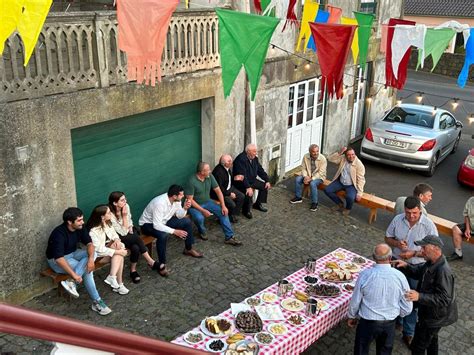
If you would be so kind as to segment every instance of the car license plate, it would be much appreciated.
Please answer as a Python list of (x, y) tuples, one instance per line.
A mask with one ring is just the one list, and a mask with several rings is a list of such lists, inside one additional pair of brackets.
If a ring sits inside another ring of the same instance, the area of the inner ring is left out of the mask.
[(407, 143), (395, 140), (389, 139), (385, 139), (385, 144), (388, 145), (400, 148), (405, 148), (407, 147)]

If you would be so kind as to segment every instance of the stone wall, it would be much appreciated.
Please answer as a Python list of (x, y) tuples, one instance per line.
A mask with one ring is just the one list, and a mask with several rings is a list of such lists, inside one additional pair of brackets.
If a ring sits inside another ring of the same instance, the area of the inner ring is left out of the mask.
[[(464, 64), (465, 58), (465, 54), (449, 53), (443, 53), (436, 67), (433, 71), (433, 73), (447, 76), (457, 78), (461, 71)], [(419, 71), (427, 72), (431, 72), (433, 64), (432, 57), (430, 56), (424, 60), (424, 68), (419, 67)], [(410, 59), (409, 68), (412, 69), (416, 69), (418, 58), (418, 50), (412, 50)], [(474, 66), (471, 66), (469, 72), (468, 79), (469, 77), (469, 82), (474, 82)]]

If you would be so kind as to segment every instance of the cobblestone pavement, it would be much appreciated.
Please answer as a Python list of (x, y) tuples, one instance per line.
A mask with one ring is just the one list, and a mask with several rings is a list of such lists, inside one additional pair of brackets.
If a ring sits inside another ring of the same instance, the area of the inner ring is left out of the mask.
[[(228, 308), (231, 302), (239, 302), (300, 268), (308, 257), (321, 257), (339, 246), (369, 257), (375, 244), (383, 241), (384, 231), (370, 226), (365, 222), (333, 213), (324, 205), (316, 212), (309, 211), (309, 204), (306, 199), (303, 204), (291, 205), (287, 202), (292, 196), (288, 190), (276, 186), (269, 195), (269, 210), (266, 214), (256, 211), (252, 220), (241, 218), (236, 226), (236, 234), (245, 243), (241, 248), (223, 244), (223, 235), (217, 222), (209, 221), (209, 241), (198, 241), (196, 248), (206, 254), (202, 260), (182, 256), (183, 244), (175, 238), (170, 239), (168, 245), (168, 261), (173, 274), (166, 279), (147, 269), (143, 260), (138, 266), (143, 281), (135, 286), (127, 279), (126, 284), (130, 289), (130, 295), (123, 296), (113, 293), (102, 280), (107, 276), (108, 266), (94, 273), (100, 294), (114, 312), (104, 318), (90, 310), (90, 302), (84, 288), (79, 288), (80, 298), (69, 301), (57, 297), (54, 289), (24, 304), (25, 307), (53, 313), (100, 325), (116, 328), (169, 341), (198, 324), (204, 317), (217, 314)], [(440, 354), (473, 354), (474, 312), (473, 293), (474, 274), (470, 266), (462, 262), (456, 262), (451, 265), (457, 276), (457, 287), (460, 319), (456, 324), (442, 329), (440, 333)], [(306, 350), (306, 354), (350, 354), (352, 350), (355, 333), (342, 322)], [(2, 353), (47, 353), (52, 346), (48, 343), (2, 334), (0, 338), (0, 349)], [(408, 354), (408, 350), (401, 342), (398, 334), (393, 354)], [(125, 272), (128, 276), (128, 267)]]

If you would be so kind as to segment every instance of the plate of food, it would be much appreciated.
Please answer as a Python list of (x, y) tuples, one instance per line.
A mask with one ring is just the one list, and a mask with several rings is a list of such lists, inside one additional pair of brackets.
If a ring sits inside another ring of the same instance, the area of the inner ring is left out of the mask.
[(202, 332), (198, 331), (189, 331), (183, 336), (183, 340), (189, 344), (192, 345), (202, 342), (204, 339), (204, 335)]
[(321, 284), (307, 286), (305, 292), (312, 296), (314, 296), (319, 298), (332, 297), (336, 297), (340, 295), (341, 291), (339, 287), (335, 285), (332, 285), (320, 283)]
[(324, 280), (330, 282), (345, 282), (352, 281), (353, 277), (351, 272), (347, 270), (337, 269), (330, 269), (323, 271), (320, 273), (320, 277)]
[(361, 271), (361, 267), (357, 264), (353, 262), (342, 262), (340, 263), (340, 267), (342, 270), (346, 270), (352, 273), (357, 273)]
[(253, 307), (257, 306), (261, 304), (261, 301), (259, 297), (255, 296), (254, 297), (250, 297), (246, 298), (244, 302), (248, 305), (252, 307)]
[(282, 323), (272, 323), (267, 326), (267, 330), (273, 335), (278, 336), (286, 334), (288, 331), (288, 329), (286, 325)]
[(318, 281), (317, 277), (307, 275), (307, 276), (304, 277), (303, 280), (306, 284), (316, 284)]
[(205, 335), (216, 338), (223, 337), (232, 333), (233, 329), (232, 328), (232, 323), (225, 318), (221, 317), (208, 317), (203, 319), (200, 325), (200, 329)]
[(235, 319), (235, 323), (238, 330), (243, 333), (248, 334), (254, 334), (262, 331), (263, 327), (263, 323), (261, 318), (256, 312), (252, 311), (245, 311), (238, 313)]
[(274, 340), (274, 337), (271, 333), (267, 332), (259, 332), (254, 336), (254, 340), (258, 343), (262, 345), (267, 345), (271, 344)]
[(212, 353), (220, 353), (225, 351), (226, 350), (228, 346), (223, 340), (219, 339), (211, 339), (207, 341), (205, 345), (206, 350)]
[(324, 311), (328, 309), (329, 307), (329, 303), (325, 302), (327, 301), (321, 300), (317, 300), (317, 307), (318, 311)]
[(238, 342), (230, 345), (229, 345), (225, 353), (225, 355), (254, 355), (258, 354), (259, 350), (259, 347), (257, 343), (253, 341), (249, 340), (242, 340)]
[(255, 310), (260, 317), (263, 321), (270, 320), (283, 320), (284, 316), (279, 306), (278, 305), (274, 305), (264, 304), (266, 305), (259, 306), (255, 306)]
[(277, 302), (278, 298), (278, 296), (274, 293), (270, 292), (266, 292), (261, 295), (261, 300), (262, 300), (267, 303), (273, 303)]
[(288, 323), (289, 323), (294, 326), (301, 326), (303, 325), (307, 322), (306, 318), (305, 318), (299, 314), (291, 314), (287, 319)]
[(336, 258), (337, 259), (341, 260), (345, 260), (347, 256), (346, 255), (344, 252), (338, 251), (336, 251), (332, 253), (332, 256)]
[(352, 258), (352, 262), (356, 264), (361, 265), (365, 264), (368, 261), (364, 258), (359, 256), (355, 256)]
[(338, 262), (332, 261), (328, 262), (326, 262), (325, 265), (326, 269), (340, 269), (340, 264), (339, 266)]
[(286, 298), (288, 299), (284, 299), (281, 303), (281, 307), (289, 311), (295, 312), (302, 311), (304, 308), (304, 303), (301, 301), (295, 298)]
[(342, 285), (343, 290), (347, 291), (348, 292), (353, 292), (353, 291), (355, 287), (356, 286), (352, 283), (346, 283)]

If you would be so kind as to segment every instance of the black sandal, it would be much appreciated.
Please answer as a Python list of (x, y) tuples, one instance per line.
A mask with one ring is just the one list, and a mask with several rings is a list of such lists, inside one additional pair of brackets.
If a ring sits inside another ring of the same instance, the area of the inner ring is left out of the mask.
[(160, 267), (160, 263), (158, 261), (154, 261), (154, 263), (151, 267), (148, 263), (148, 265), (152, 270), (156, 270), (159, 271)]
[(130, 276), (132, 280), (132, 282), (136, 284), (140, 282), (141, 279), (140, 276), (137, 271), (133, 271), (135, 272), (130, 272)]

